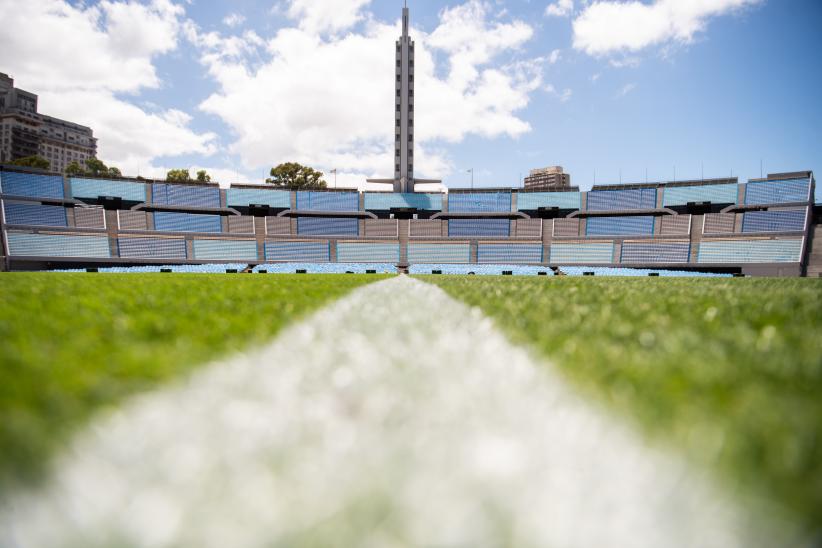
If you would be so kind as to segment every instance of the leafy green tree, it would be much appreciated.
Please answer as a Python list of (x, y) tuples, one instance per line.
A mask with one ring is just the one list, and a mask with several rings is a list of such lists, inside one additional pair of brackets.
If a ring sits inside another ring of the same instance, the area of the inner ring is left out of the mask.
[(50, 168), (50, 161), (38, 155), (31, 156), (25, 157), (12, 161), (11, 164), (16, 166), (29, 167), (47, 170)]
[(188, 182), (192, 180), (188, 169), (173, 169), (168, 171), (166, 177), (166, 181), (177, 182)]
[(298, 163), (288, 162), (279, 165), (271, 169), (270, 173), (271, 177), (266, 179), (266, 183), (279, 188), (306, 190), (325, 189), (327, 185), (323, 178), (323, 173)]
[(65, 169), (65, 173), (70, 176), (75, 175), (98, 176), (122, 177), (122, 173), (119, 168), (112, 166), (110, 167), (100, 160), (96, 158), (89, 158), (84, 161), (85, 167), (83, 167), (76, 161), (72, 161)]
[(65, 169), (65, 174), (69, 176), (73, 176), (84, 175), (87, 173), (80, 165), (77, 161), (72, 161)]
[(211, 176), (204, 170), (199, 170), (196, 175), (196, 181), (199, 182), (206, 183), (211, 182)]

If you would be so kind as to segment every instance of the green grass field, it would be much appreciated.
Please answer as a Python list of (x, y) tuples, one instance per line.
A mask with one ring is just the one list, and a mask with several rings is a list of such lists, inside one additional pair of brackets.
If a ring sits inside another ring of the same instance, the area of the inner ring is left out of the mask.
[(685, 279), (555, 279), (429, 276), (422, 279), (437, 284), (453, 296), (483, 310), (514, 340), (551, 359), (565, 376), (588, 395), (631, 418), (657, 439), (670, 441), (694, 459), (717, 470), (728, 487), (772, 499), (814, 529), (822, 522), (822, 298), (822, 282), (802, 279), (689, 280)]
[(337, 277), (304, 275), (246, 276), (165, 274), (149, 275), (16, 273), (0, 275), (0, 349), (0, 490), (37, 480), (50, 456), (96, 411), (119, 402), (124, 397), (154, 387), (224, 354), (267, 341), (284, 326), (357, 287), (383, 277), (350, 275)]
[[(671, 443), (690, 458), (717, 471), (728, 489), (769, 497), (811, 527), (822, 522), (822, 305), (822, 284), (814, 280), (742, 280), (538, 278), (421, 276), (458, 299), (483, 309), (512, 340), (551, 360), (584, 395), (636, 423), (656, 440)], [(282, 327), (359, 286), (384, 278), (379, 276), (323, 276), (0, 274), (0, 348), (0, 490), (38, 479), (51, 456), (96, 412), (119, 403), (126, 396), (154, 388), (220, 356), (270, 340)]]

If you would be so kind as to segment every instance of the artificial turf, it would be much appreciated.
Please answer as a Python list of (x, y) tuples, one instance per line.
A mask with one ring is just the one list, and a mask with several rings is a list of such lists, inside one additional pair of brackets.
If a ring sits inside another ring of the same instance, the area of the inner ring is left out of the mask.
[(380, 276), (242, 275), (131, 274), (123, 275), (32, 273), (8, 273), (0, 275), (0, 478), (0, 490), (31, 483), (41, 477), (48, 459), (74, 430), (98, 410), (114, 404), (131, 394), (147, 390), (224, 354), (267, 341), (290, 322), (364, 284), (384, 278)]
[(436, 284), (453, 296), (485, 311), (515, 342), (527, 344), (551, 361), (581, 390), (638, 421), (639, 425), (658, 439), (672, 441), (693, 458), (711, 465), (731, 488), (770, 499), (815, 530), (822, 521), (822, 282), (808, 279), (736, 279), (732, 280), (529, 278), (425, 276), (425, 280)]

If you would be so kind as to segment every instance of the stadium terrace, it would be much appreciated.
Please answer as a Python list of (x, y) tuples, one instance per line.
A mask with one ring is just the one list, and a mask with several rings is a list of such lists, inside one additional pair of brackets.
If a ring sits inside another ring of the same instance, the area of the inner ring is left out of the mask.
[(661, 269), (761, 276), (822, 276), (822, 239), (818, 237), (820, 207), (813, 202), (815, 181), (812, 172), (781, 173), (739, 184), (736, 178), (617, 186), (596, 186), (590, 191), (533, 192), (512, 189), (452, 190), (448, 193), (325, 191), (285, 191), (263, 186), (234, 185), (225, 190), (214, 184), (179, 184), (131, 179), (102, 179), (65, 176), (6, 165), (0, 168), (2, 266), (6, 270), (38, 270), (165, 265), (235, 264), (238, 271), (261, 271), (292, 263), (318, 265), (371, 264), (390, 265), (400, 271), (426, 272), (426, 265), (505, 265), (539, 267), (561, 273), (563, 268)]

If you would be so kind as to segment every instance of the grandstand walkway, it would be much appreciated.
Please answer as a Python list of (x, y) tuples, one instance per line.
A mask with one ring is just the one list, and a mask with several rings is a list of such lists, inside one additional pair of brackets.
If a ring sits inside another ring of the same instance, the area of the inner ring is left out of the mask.
[(390, 546), (723, 547), (787, 545), (718, 494), (708, 479), (665, 452), (648, 446), (635, 432), (576, 397), (550, 368), (509, 343), (483, 315), (451, 299), (440, 289), (404, 276), (364, 287), (281, 334), (271, 345), (212, 365), (181, 384), (134, 399), (114, 415), (96, 421), (65, 455), (43, 493), (16, 499), (0, 511), (0, 547), (122, 546), (137, 547)]

